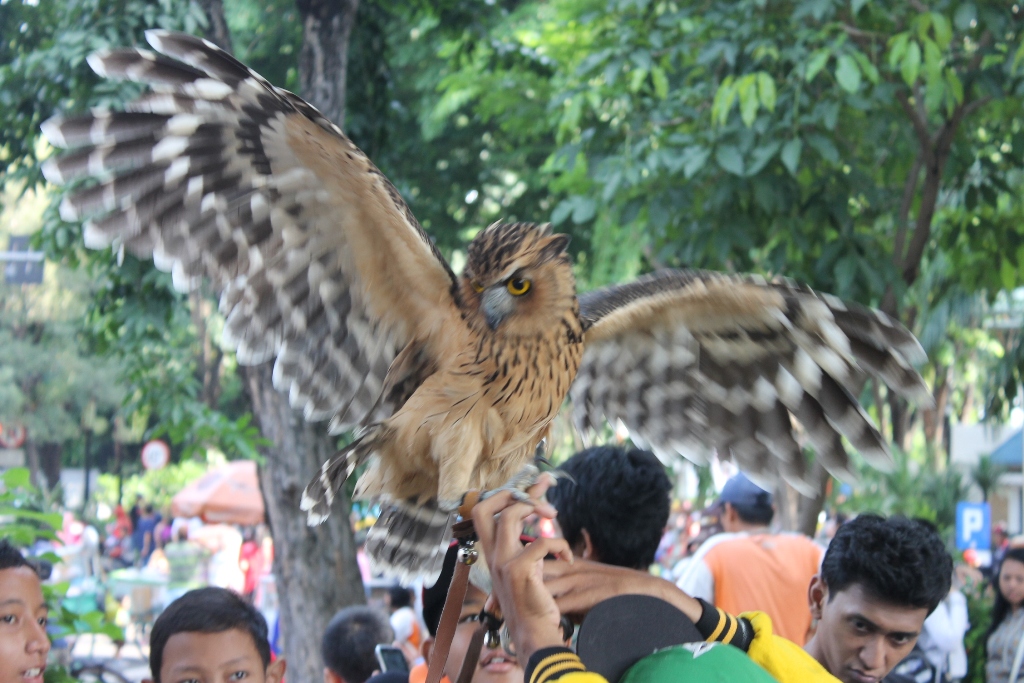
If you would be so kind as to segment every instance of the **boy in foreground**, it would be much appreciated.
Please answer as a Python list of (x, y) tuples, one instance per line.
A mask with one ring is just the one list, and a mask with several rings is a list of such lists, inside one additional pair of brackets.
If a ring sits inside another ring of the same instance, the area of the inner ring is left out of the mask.
[(150, 683), (226, 683), (245, 680), (249, 683), (281, 683), (285, 672), (285, 661), (281, 659), (271, 662), (267, 625), (262, 615), (238, 595), (226, 589), (211, 587), (190, 591), (170, 604), (155, 622), (150, 639)]
[(22, 555), (20, 551), (5, 539), (0, 539), (0, 683), (42, 683), (50, 644), (46, 629), (48, 611), (41, 589), (41, 581), (35, 568)]

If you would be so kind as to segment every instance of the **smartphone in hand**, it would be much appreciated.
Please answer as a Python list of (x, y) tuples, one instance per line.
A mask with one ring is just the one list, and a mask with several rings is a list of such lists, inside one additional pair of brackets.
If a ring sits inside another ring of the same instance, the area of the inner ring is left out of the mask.
[(402, 650), (393, 646), (382, 644), (378, 644), (375, 648), (375, 654), (381, 673), (395, 671), (409, 673), (409, 667)]

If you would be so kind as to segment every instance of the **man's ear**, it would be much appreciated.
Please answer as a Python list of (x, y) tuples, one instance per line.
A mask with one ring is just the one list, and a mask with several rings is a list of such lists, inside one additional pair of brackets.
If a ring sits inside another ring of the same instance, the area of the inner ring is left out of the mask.
[(427, 636), (429, 637), (424, 638), (420, 646), (421, 655), (429, 667), (430, 658), (434, 641), (433, 637)]
[(592, 539), (587, 529), (583, 528), (581, 531), (582, 552), (578, 555), (583, 559), (599, 562), (602, 560), (597, 556)]
[(810, 611), (813, 619), (817, 620), (821, 619), (824, 606), (828, 600), (828, 588), (821, 574), (816, 574), (812, 579), (808, 589), (808, 596)]
[(277, 659), (267, 666), (265, 679), (266, 683), (281, 683), (284, 677), (286, 669), (286, 662), (283, 657)]

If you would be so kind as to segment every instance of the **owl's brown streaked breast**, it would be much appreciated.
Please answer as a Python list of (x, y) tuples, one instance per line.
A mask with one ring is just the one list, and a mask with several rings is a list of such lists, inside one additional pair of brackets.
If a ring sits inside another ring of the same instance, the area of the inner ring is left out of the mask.
[(582, 327), (576, 310), (570, 310), (547, 334), (504, 341), (495, 339), (491, 351), (495, 369), (494, 377), (485, 390), (493, 406), (501, 415), (513, 433), (544, 427), (560, 409), (581, 362), (583, 350)]

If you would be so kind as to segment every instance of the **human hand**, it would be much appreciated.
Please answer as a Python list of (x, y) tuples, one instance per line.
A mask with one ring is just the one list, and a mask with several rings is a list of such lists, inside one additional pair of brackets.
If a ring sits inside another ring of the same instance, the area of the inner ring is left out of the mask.
[(560, 613), (571, 617), (578, 622), (597, 604), (609, 598), (625, 594), (641, 594), (659, 598), (673, 605), (695, 623), (700, 619), (702, 611), (700, 603), (669, 582), (643, 571), (619, 567), (583, 560), (578, 560), (571, 564), (558, 561), (544, 561), (543, 574), (544, 584), (552, 596)]
[(560, 614), (553, 598), (543, 585), (543, 559), (548, 553), (572, 562), (572, 553), (564, 539), (539, 539), (525, 546), (520, 541), (524, 520), (534, 513), (552, 519), (556, 513), (553, 507), (540, 499), (551, 484), (550, 477), (543, 476), (528, 492), (534, 500), (532, 504), (514, 502), (509, 492), (502, 492), (478, 503), (473, 510), (474, 527), (483, 553), (489, 565), (492, 581), (493, 599), (497, 601), (514, 644), (519, 662), (525, 667), (531, 655), (541, 648), (563, 645), (560, 624)]

